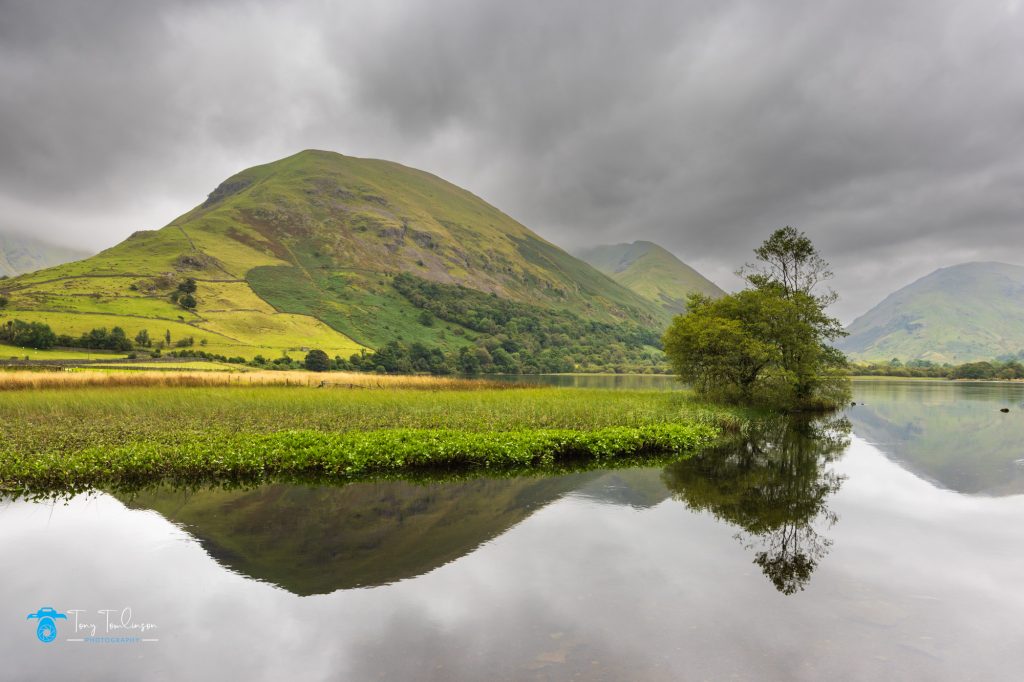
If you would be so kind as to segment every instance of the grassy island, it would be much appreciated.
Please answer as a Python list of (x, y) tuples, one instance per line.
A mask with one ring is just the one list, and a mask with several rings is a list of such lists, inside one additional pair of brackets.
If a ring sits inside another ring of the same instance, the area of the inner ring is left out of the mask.
[(693, 453), (712, 444), (724, 431), (736, 428), (744, 421), (741, 412), (699, 402), (689, 392), (503, 387), (449, 381), (443, 386), (422, 382), (409, 388), (337, 385), (318, 388), (301, 385), (129, 385), (40, 388), (0, 391), (0, 487), (7, 491), (108, 487), (165, 481), (265, 480), (307, 476), (352, 480), (434, 470), (493, 471), (528, 468), (542, 469), (574, 462), (598, 466), (636, 457)]

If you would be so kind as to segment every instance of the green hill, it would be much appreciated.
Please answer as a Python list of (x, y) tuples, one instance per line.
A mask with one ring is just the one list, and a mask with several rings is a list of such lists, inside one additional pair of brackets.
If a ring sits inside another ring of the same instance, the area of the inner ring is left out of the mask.
[(658, 305), (668, 314), (673, 315), (685, 312), (686, 296), (695, 291), (713, 297), (722, 296), (726, 292), (665, 249), (649, 241), (637, 241), (631, 244), (603, 245), (577, 252), (578, 257), (645, 299)]
[[(501, 334), (508, 322), (493, 316), (562, 316), (570, 323), (563, 336), (580, 327), (574, 319), (603, 324), (609, 338), (628, 340), (616, 330), (640, 327), (658, 335), (669, 319), (663, 310), (553, 245), (472, 194), (428, 173), (385, 161), (354, 158), (324, 151), (305, 151), (282, 160), (242, 171), (220, 184), (203, 203), (159, 230), (134, 233), (128, 240), (89, 259), (52, 268), (4, 282), (0, 290), (10, 301), (0, 318), (45, 322), (59, 333), (76, 335), (99, 326), (124, 328), (130, 338), (144, 328), (155, 338), (192, 339), (207, 351), (241, 357), (314, 347), (345, 357), (363, 347), (378, 349), (391, 341), (418, 342), (449, 350)], [(463, 306), (447, 305), (469, 293), (517, 304), (477, 314)], [(188, 278), (196, 280), (195, 309), (187, 309), (171, 299), (176, 288)], [(446, 306), (428, 308), (417, 282), (434, 283)], [(393, 285), (399, 272), (413, 276), (413, 284)], [(547, 343), (550, 330), (539, 329), (534, 336)]]
[(55, 245), (41, 240), (18, 234), (0, 232), (0, 276), (10, 277), (85, 258), (91, 254), (83, 251)]
[(956, 364), (1014, 354), (1024, 349), (1024, 267), (994, 262), (977, 262), (942, 268), (893, 293), (846, 328), (849, 334), (838, 346), (855, 360), (926, 360)]

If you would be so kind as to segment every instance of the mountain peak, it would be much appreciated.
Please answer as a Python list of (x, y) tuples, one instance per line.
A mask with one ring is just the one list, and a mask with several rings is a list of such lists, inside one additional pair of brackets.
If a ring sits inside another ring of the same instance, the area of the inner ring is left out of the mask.
[(720, 288), (667, 250), (654, 242), (639, 240), (632, 243), (596, 246), (577, 252), (579, 257), (621, 284), (662, 307), (668, 314), (675, 315), (685, 312), (687, 295), (696, 292), (715, 297), (725, 294)]
[(888, 360), (895, 357), (904, 360), (923, 359), (938, 362), (960, 363), (1017, 353), (1024, 348), (1024, 267), (1000, 262), (968, 262), (940, 268), (889, 295), (880, 303), (848, 326), (849, 335), (837, 345), (855, 359), (870, 360)]
[[(10, 303), (0, 316), (49, 323), (60, 333), (80, 334), (99, 324), (122, 327), (131, 336), (145, 328), (166, 330), (174, 339), (189, 339), (225, 356), (270, 355), (311, 346), (345, 357), (364, 348), (380, 348), (392, 341), (415, 342), (450, 351), (497, 335), (511, 313), (547, 319), (567, 312), (578, 319), (608, 323), (624, 336), (640, 328), (639, 338), (656, 338), (671, 317), (663, 308), (621, 285), (546, 240), (470, 192), (429, 173), (387, 161), (358, 158), (312, 148), (273, 162), (244, 169), (221, 182), (202, 203), (159, 230), (142, 232), (90, 259), (4, 284)], [(447, 286), (445, 308), (426, 314), (425, 302), (399, 274), (413, 275), (417, 282)], [(171, 296), (179, 282), (190, 278), (201, 282), (195, 309), (182, 309)], [(489, 294), (505, 303), (490, 303)]]

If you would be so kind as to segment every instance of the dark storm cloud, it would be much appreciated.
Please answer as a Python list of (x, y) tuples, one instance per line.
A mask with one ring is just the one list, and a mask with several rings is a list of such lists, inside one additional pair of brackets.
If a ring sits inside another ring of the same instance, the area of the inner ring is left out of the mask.
[(0, 209), (4, 228), (26, 230), (81, 244), (114, 242), (136, 229), (157, 227), (193, 205), (232, 171), (310, 147), (388, 158), (429, 170), (471, 189), (563, 247), (645, 238), (661, 243), (728, 286), (736, 284), (730, 273), (771, 229), (788, 223), (807, 231), (834, 263), (844, 316), (862, 311), (892, 289), (941, 265), (981, 258), (1024, 263), (1024, 9), (1019, 2), (962, 3), (951, 0), (806, 2), (491, 2), (372, 2), (368, 3), (130, 2), (0, 3)]

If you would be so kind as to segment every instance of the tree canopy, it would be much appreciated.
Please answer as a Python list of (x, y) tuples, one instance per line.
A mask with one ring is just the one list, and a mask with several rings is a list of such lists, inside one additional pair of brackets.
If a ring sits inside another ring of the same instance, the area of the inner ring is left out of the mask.
[(737, 272), (755, 288), (781, 287), (788, 296), (797, 293), (815, 296), (826, 306), (837, 299), (835, 292), (815, 293), (818, 285), (834, 276), (829, 266), (808, 237), (790, 226), (776, 230), (761, 246), (754, 250), (758, 263), (746, 265)]
[(778, 230), (755, 251), (761, 265), (748, 265), (742, 270), (747, 280), (747, 289), (715, 300), (697, 294), (689, 297), (688, 314), (676, 318), (663, 337), (665, 351), (675, 372), (702, 394), (712, 398), (745, 403), (758, 403), (794, 409), (835, 407), (848, 398), (848, 379), (841, 374), (846, 359), (830, 342), (845, 334), (839, 322), (827, 314), (826, 307), (837, 298), (833, 292), (819, 293), (816, 287), (832, 276), (828, 266), (805, 235), (787, 227)]
[(317, 372), (323, 372), (331, 369), (331, 361), (328, 355), (323, 350), (317, 349), (312, 349), (306, 355), (304, 361), (304, 365), (307, 370)]

